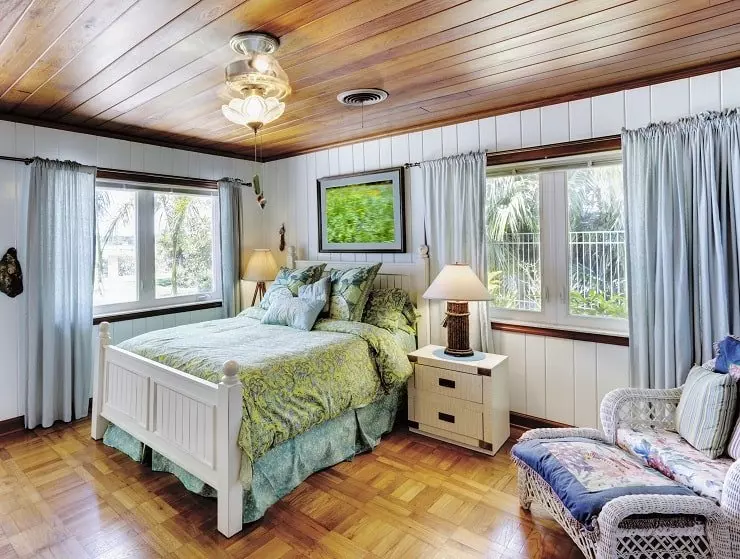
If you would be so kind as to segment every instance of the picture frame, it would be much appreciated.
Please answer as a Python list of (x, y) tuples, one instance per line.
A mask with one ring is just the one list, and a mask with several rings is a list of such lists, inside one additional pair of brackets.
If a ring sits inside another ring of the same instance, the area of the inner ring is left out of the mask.
[(319, 253), (406, 253), (406, 236), (404, 166), (365, 172), (321, 178), (317, 180)]

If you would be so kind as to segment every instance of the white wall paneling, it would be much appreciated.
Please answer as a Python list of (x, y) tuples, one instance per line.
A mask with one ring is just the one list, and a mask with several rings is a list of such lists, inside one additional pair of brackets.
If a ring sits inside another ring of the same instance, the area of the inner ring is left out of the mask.
[(540, 115), (541, 111), (540, 108), (526, 110), (521, 112), (521, 147), (530, 147), (542, 145)]
[(689, 83), (690, 105), (689, 109), (691, 114), (695, 114), (703, 111), (712, 110), (720, 110), (722, 102), (721, 99), (721, 90), (720, 77), (719, 73), (712, 73), (690, 78)]
[[(117, 169), (191, 176), (198, 178), (216, 179), (226, 176), (235, 176), (249, 181), (254, 174), (255, 164), (247, 161), (157, 146), (10, 122), (0, 120), (0, 155), (24, 157), (38, 156), (57, 159), (73, 160), (83, 164)], [(22, 394), (26, 376), (19, 369), (19, 308), (23, 294), (12, 300), (0, 294), (0, 352), (4, 357), (0, 373), (0, 381), (5, 389), (0, 392), (0, 420), (22, 415), (24, 407)], [(0, 161), (0, 256), (11, 246), (18, 246), (22, 239), (24, 222), (20, 213), (20, 199), (27, 180), (27, 167), (21, 163)], [(218, 308), (116, 323), (112, 324), (113, 344), (149, 330), (220, 317), (222, 309)], [(252, 190), (245, 190), (243, 201), (245, 217), (241, 234), (247, 250), (262, 245), (262, 210), (257, 206)], [(19, 254), (23, 267), (25, 255)]]
[(725, 70), (720, 73), (720, 91), (722, 107), (723, 109), (740, 107), (740, 68), (735, 68), (733, 69)]
[(568, 103), (561, 103), (559, 104), (542, 107), (540, 114), (541, 120), (541, 142), (543, 145), (566, 142), (570, 140), (569, 129), (569, 107)]
[(587, 139), (592, 137), (591, 115), (591, 99), (587, 98), (569, 102), (568, 107), (569, 141)]
[(639, 88), (625, 91), (625, 104), (629, 109), (625, 115), (625, 126), (630, 129), (634, 129), (646, 126), (651, 122), (651, 94), (650, 87)]
[(674, 121), (680, 118), (688, 116), (690, 112), (689, 79), (678, 80), (654, 85), (650, 87), (651, 93), (651, 119), (655, 121)]
[(584, 427), (599, 427), (598, 413), (601, 400), (608, 391), (615, 388), (628, 386), (629, 380), (628, 347), (500, 331), (496, 330), (493, 337), (496, 352), (509, 356), (509, 379), (511, 411), (562, 423)]
[(592, 133), (593, 137), (598, 137), (619, 134), (625, 122), (624, 117), (625, 112), (624, 101), (624, 92), (617, 92), (598, 96), (591, 99), (592, 113)]
[(574, 400), (574, 424), (579, 426), (596, 427), (598, 423), (598, 410), (600, 403), (598, 399), (597, 382), (597, 375), (596, 344), (591, 342), (573, 341), (573, 378)]

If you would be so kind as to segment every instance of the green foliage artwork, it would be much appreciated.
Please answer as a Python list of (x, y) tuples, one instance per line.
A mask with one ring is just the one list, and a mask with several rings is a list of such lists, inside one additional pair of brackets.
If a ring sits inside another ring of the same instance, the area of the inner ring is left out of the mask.
[(393, 185), (390, 180), (382, 183), (360, 184), (329, 188), (326, 193), (327, 236), (329, 243), (391, 243), (395, 241), (394, 220), (394, 204)]
[(319, 248), (321, 252), (405, 252), (405, 243), (403, 171), (401, 167), (346, 176), (324, 178), (318, 180), (319, 196)]

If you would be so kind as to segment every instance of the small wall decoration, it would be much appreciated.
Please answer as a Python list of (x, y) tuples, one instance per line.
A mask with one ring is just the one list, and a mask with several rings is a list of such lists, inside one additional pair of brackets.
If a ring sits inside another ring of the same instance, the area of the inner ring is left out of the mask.
[(17, 253), (15, 248), (10, 248), (0, 260), (0, 291), (10, 297), (13, 298), (22, 293), (23, 291), (22, 273), (20, 264), (17, 257)]
[(286, 232), (284, 222), (280, 227), (279, 231), (280, 241), (279, 245), (279, 249), (281, 252), (285, 250), (286, 246), (286, 242), (285, 237)]
[(356, 174), (323, 178), (318, 180), (319, 244), (319, 252), (360, 252), (402, 253), (406, 250), (404, 174), (403, 167), (394, 168)]

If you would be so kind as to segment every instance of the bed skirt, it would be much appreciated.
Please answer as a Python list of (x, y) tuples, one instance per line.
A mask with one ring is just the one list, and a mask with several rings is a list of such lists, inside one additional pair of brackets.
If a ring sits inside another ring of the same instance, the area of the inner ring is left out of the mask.
[[(245, 487), (243, 502), (243, 523), (251, 522), (261, 518), (269, 507), (294, 489), (311, 474), (346, 460), (352, 459), (356, 454), (372, 450), (378, 443), (382, 435), (391, 431), (399, 409), (403, 409), (406, 402), (406, 386), (402, 385), (365, 407), (348, 411), (337, 417), (322, 423), (268, 451), (253, 464), (251, 487)], [(103, 443), (126, 454), (134, 460), (151, 465), (153, 470), (171, 473), (178, 477), (185, 487), (192, 492), (207, 497), (215, 497), (217, 491), (155, 451), (148, 449), (145, 445), (117, 426), (110, 424), (104, 435)]]

